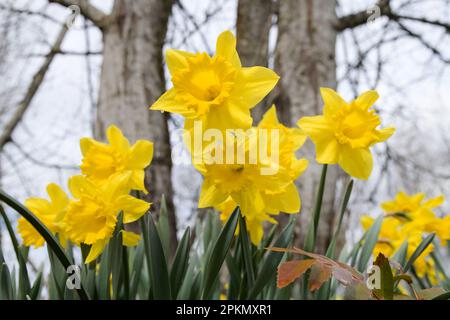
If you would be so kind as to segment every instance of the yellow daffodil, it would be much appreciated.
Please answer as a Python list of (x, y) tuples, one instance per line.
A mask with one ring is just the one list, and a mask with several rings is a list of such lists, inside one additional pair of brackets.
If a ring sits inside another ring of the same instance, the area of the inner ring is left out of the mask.
[[(53, 234), (58, 234), (61, 244), (65, 247), (66, 241), (63, 219), (66, 213), (69, 203), (69, 199), (65, 192), (57, 185), (52, 183), (47, 186), (47, 190), (50, 200), (39, 198), (30, 198), (25, 201), (25, 205)], [(21, 235), (25, 246), (33, 246), (36, 248), (42, 246), (45, 240), (39, 233), (27, 220), (22, 217), (18, 219), (18, 231)]]
[[(72, 241), (76, 243), (84, 243), (92, 246), (85, 263), (88, 263), (96, 259), (101, 253), (111, 238), (116, 227), (118, 214), (123, 211), (123, 223), (129, 223), (137, 220), (148, 211), (150, 204), (142, 200), (133, 197), (128, 194), (129, 190), (129, 183), (132, 173), (128, 173), (111, 176), (106, 182), (101, 185), (96, 184), (83, 176), (74, 176), (69, 179), (69, 187), (72, 194), (75, 199), (70, 202), (64, 221), (66, 225), (66, 231)], [(135, 245), (139, 239), (139, 236), (122, 230), (123, 241), (124, 245)]]
[(279, 78), (272, 70), (262, 67), (242, 67), (236, 48), (236, 39), (230, 31), (225, 31), (218, 36), (216, 47), (216, 54), (212, 57), (205, 53), (192, 53), (171, 49), (166, 51), (166, 62), (172, 78), (173, 87), (165, 93), (151, 106), (151, 110), (160, 110), (180, 114), (186, 118), (185, 128), (192, 128), (192, 120), (201, 120), (206, 128), (216, 128), (220, 129), (235, 128), (250, 128), (252, 121), (249, 110), (259, 102), (273, 89)]
[(132, 147), (127, 139), (122, 133), (120, 129), (113, 125), (107, 128), (106, 135), (110, 144), (101, 143), (91, 138), (81, 138), (80, 143), (81, 151), (83, 156), (82, 163), (80, 167), (83, 174), (95, 183), (101, 184), (106, 182), (111, 176), (131, 172), (130, 188), (136, 190), (146, 191), (144, 184), (144, 170), (151, 162), (153, 155), (153, 143), (145, 140), (138, 140)]
[[(373, 253), (375, 258), (380, 252), (387, 256), (393, 256), (404, 242), (408, 242), (407, 258), (411, 257), (414, 252), (420, 244), (426, 234), (435, 233), (437, 237), (443, 245), (450, 239), (450, 215), (443, 218), (438, 218), (432, 210), (444, 202), (443, 196), (425, 200), (425, 193), (420, 193), (411, 195), (401, 192), (396, 195), (394, 200), (383, 202), (381, 207), (385, 212), (385, 217), (382, 224), (378, 240)], [(434, 245), (430, 244), (422, 254), (418, 257), (414, 263), (417, 274), (421, 277), (427, 275), (433, 284), (437, 283), (439, 276), (436, 272), (433, 260), (428, 256), (434, 249)], [(364, 229), (367, 230), (373, 223), (373, 218), (364, 216), (360, 219)]]
[[(242, 215), (246, 218), (247, 226), (253, 243), (258, 244), (261, 239), (263, 230), (262, 225), (265, 220), (275, 224), (275, 220), (269, 216), (281, 213), (298, 213), (301, 205), (300, 198), (294, 182), (306, 169), (308, 162), (304, 159), (297, 159), (295, 153), (301, 146), (306, 138), (300, 129), (292, 129), (282, 126), (278, 120), (274, 106), (264, 116), (259, 126), (252, 129), (256, 136), (260, 138), (259, 145), (267, 146), (267, 157), (255, 159), (254, 164), (249, 161), (239, 164), (219, 164), (215, 163), (209, 164), (202, 163), (196, 167), (205, 177), (200, 194), (199, 207), (215, 207), (223, 212), (224, 217), (229, 216), (236, 205), (240, 207)], [(245, 160), (250, 158), (251, 148), (255, 146), (250, 134), (246, 136), (244, 143), (246, 148)], [(275, 141), (271, 141), (272, 131), (276, 132), (279, 137), (279, 143), (275, 149), (270, 147), (275, 145)], [(270, 174), (263, 174), (265, 168)], [(223, 152), (223, 150), (215, 150), (215, 152)], [(265, 134), (259, 134), (263, 129)], [(271, 157), (276, 153), (277, 157)]]
[(371, 107), (379, 97), (376, 91), (368, 91), (362, 94), (355, 100), (350, 103), (345, 102), (340, 95), (333, 90), (328, 88), (321, 88), (321, 93), (324, 103), (323, 115), (310, 117), (303, 117), (298, 121), (298, 125), (302, 128), (315, 144), (316, 148), (316, 159), (319, 163), (326, 164), (339, 164), (345, 172), (356, 178), (363, 179), (368, 179), (371, 173), (373, 165), (373, 159), (370, 151), (370, 147), (377, 143), (387, 140), (394, 132), (394, 128), (377, 129), (381, 122), (379, 117)]

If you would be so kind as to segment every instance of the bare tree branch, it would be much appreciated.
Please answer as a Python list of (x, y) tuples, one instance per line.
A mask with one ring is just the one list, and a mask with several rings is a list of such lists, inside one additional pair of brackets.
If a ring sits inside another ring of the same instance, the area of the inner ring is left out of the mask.
[[(402, 20), (409, 20), (419, 22), (444, 28), (448, 34), (450, 31), (450, 24), (441, 21), (435, 20), (430, 20), (423, 17), (415, 17), (398, 14), (392, 11), (390, 5), (390, 0), (381, 0), (376, 4), (380, 9), (380, 14), (389, 18), (389, 19), (397, 21)], [(350, 28), (354, 28), (366, 24), (368, 20), (372, 13), (367, 11), (362, 11), (360, 12), (340, 17), (334, 28), (338, 31), (342, 31)]]
[(67, 25), (63, 25), (50, 51), (45, 58), (43, 63), (34, 76), (26, 92), (25, 96), (15, 111), (11, 119), (5, 124), (4, 129), (0, 134), (0, 152), (4, 146), (7, 142), (11, 141), (11, 137), (13, 132), (25, 113), (39, 88), (42, 83), (45, 76), (57, 52), (60, 48), (63, 41), (68, 30)]
[(87, 0), (47, 0), (51, 3), (56, 3), (61, 5), (67, 7), (74, 5), (78, 6), (80, 9), (80, 13), (86, 18), (99, 28), (103, 29), (108, 25), (109, 15), (104, 12), (88, 2)]

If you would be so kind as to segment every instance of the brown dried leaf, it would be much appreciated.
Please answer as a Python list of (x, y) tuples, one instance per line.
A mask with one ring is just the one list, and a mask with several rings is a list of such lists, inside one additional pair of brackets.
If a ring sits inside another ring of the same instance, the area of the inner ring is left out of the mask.
[(310, 291), (314, 291), (320, 288), (331, 276), (332, 272), (332, 268), (329, 267), (324, 265), (319, 264), (315, 264), (312, 268), (311, 274), (309, 280), (309, 289)]
[(288, 285), (301, 276), (305, 272), (315, 263), (315, 259), (308, 259), (306, 260), (294, 260), (282, 263), (278, 268), (278, 272), (277, 283), (278, 288), (282, 288)]
[[(286, 248), (270, 247), (268, 250), (279, 252), (286, 252), (303, 255), (315, 260), (313, 269), (317, 269), (317, 278), (315, 283), (310, 287), (317, 289), (323, 284), (322, 279), (328, 280), (331, 275), (338, 281), (345, 286), (352, 285), (362, 282), (365, 278), (361, 274), (351, 267), (343, 263), (335, 261), (325, 256), (319, 254), (311, 253), (295, 247), (291, 249)], [(328, 278), (324, 279), (327, 274)], [(297, 279), (300, 275), (296, 277)]]

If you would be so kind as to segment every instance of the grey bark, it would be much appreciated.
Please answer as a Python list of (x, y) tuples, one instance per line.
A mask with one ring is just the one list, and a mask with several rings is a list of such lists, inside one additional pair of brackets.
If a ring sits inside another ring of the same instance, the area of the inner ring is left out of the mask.
[[(239, 0), (238, 4), (237, 21), (237, 49), (243, 66), (267, 66), (269, 57), (268, 46), (269, 34), (272, 23), (274, 5), (272, 0)], [(265, 99), (252, 109), (252, 114), (255, 124), (257, 124), (268, 107), (267, 99)]]
[[(281, 77), (280, 81), (277, 87), (275, 102), (279, 108), (281, 119), (287, 124), (294, 126), (300, 117), (321, 114), (323, 103), (320, 96), (319, 88), (323, 86), (336, 88), (336, 75), (335, 46), (337, 33), (334, 28), (336, 21), (335, 7), (337, 2), (330, 0), (284, 0), (279, 2), (278, 35), (275, 63), (276, 70)], [(297, 233), (301, 236), (296, 241), (301, 247), (311, 217), (322, 166), (315, 162), (314, 145), (308, 140), (301, 150), (300, 155), (311, 161), (305, 174), (298, 179), (298, 184), (302, 201), (302, 206)], [(334, 221), (336, 217), (335, 202), (336, 187), (338, 176), (337, 166), (329, 166), (320, 222), (318, 228), (316, 251), (324, 253), (330, 240), (333, 230)]]
[(100, 87), (96, 128), (96, 136), (103, 138), (104, 132), (108, 125), (113, 123), (119, 126), (130, 140), (143, 139), (151, 139), (154, 143), (154, 157), (151, 165), (146, 171), (146, 185), (150, 193), (150, 198), (153, 203), (152, 212), (159, 212), (161, 195), (165, 195), (169, 216), (169, 222), (171, 229), (171, 235), (172, 253), (176, 248), (177, 244), (176, 229), (176, 217), (174, 209), (171, 176), (172, 165), (169, 134), (167, 121), (168, 114), (149, 110), (149, 106), (162, 94), (165, 89), (162, 50), (172, 5), (172, 1), (166, 0), (123, 0), (115, 2), (107, 26), (103, 26), (103, 34), (104, 50)]

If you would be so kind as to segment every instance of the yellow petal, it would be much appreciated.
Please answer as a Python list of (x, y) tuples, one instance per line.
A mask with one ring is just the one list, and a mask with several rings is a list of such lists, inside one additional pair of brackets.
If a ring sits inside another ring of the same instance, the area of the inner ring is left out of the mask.
[(393, 135), (396, 130), (395, 128), (389, 127), (391, 128), (386, 128), (378, 130), (377, 131), (377, 132), (379, 139), (378, 141), (380, 142), (385, 141), (390, 137)]
[(294, 151), (298, 150), (305, 142), (307, 138), (307, 136), (305, 132), (302, 129), (298, 128), (289, 128), (289, 134), (291, 135), (294, 145), (293, 147)]
[(166, 63), (171, 74), (173, 75), (177, 70), (186, 68), (188, 66), (186, 60), (187, 58), (195, 56), (193, 53), (186, 52), (180, 50), (168, 49), (166, 52)]
[(339, 160), (339, 164), (345, 172), (352, 176), (356, 178), (365, 180), (368, 179), (372, 171), (373, 165), (373, 159), (369, 149), (353, 149), (346, 145), (341, 148)]
[(105, 239), (97, 241), (96, 242), (92, 244), (91, 248), (87, 257), (85, 261), (85, 264), (87, 264), (95, 260), (103, 251), (108, 241)]
[(167, 91), (161, 96), (159, 98), (150, 108), (152, 110), (157, 110), (180, 114), (185, 117), (192, 116), (193, 112), (188, 109), (185, 103), (180, 102), (176, 98), (176, 91), (173, 87)]
[(260, 243), (262, 239), (264, 233), (263, 224), (262, 222), (255, 219), (256, 220), (247, 220), (247, 229), (250, 236), (250, 239), (252, 243), (257, 247)]
[(148, 166), (151, 162), (153, 157), (153, 143), (149, 141), (145, 140), (138, 140), (132, 147), (130, 151), (129, 168), (136, 169), (143, 169)]
[(131, 180), (131, 189), (136, 190), (143, 191), (146, 195), (148, 192), (148, 191), (145, 186), (145, 171), (143, 170), (134, 170), (132, 171)]
[(216, 47), (216, 56), (221, 56), (231, 63), (234, 67), (239, 68), (241, 64), (238, 54), (236, 50), (236, 40), (232, 32), (228, 31), (223, 31), (219, 36), (217, 40)]
[(318, 163), (325, 164), (334, 164), (338, 163), (341, 146), (334, 137), (328, 140), (324, 139), (316, 142), (316, 159)]
[(80, 199), (81, 195), (87, 193), (87, 194), (91, 194), (95, 193), (96, 187), (90, 182), (89, 182), (85, 176), (77, 175), (70, 177), (68, 183), (69, 189), (73, 197)]
[(374, 90), (370, 90), (361, 94), (355, 101), (356, 104), (361, 108), (365, 110), (369, 109), (376, 101), (379, 97), (378, 93)]
[(247, 217), (263, 212), (265, 207), (264, 199), (259, 191), (255, 186), (250, 186), (245, 188), (238, 192), (231, 194), (234, 201), (240, 206), (241, 212), (243, 216)]
[(107, 182), (100, 186), (103, 192), (105, 197), (108, 201), (115, 201), (120, 195), (128, 194), (131, 188), (131, 182), (132, 171), (128, 170), (128, 171), (119, 172), (111, 176), (107, 181)]
[(324, 115), (327, 116), (335, 114), (339, 109), (344, 107), (348, 104), (343, 99), (337, 92), (330, 88), (320, 88), (321, 95), (324, 102)]
[(51, 200), (54, 207), (58, 210), (62, 210), (67, 207), (68, 203), (69, 203), (69, 199), (67, 195), (59, 186), (54, 183), (50, 183), (47, 187), (47, 192)]
[(278, 119), (275, 105), (272, 105), (270, 109), (268, 110), (267, 110), (259, 124), (258, 127), (275, 127), (280, 124)]
[(245, 129), (250, 128), (253, 120), (252, 119), (250, 112), (248, 108), (241, 105), (233, 104), (229, 104), (218, 108), (212, 108), (208, 114), (207, 118), (205, 119), (204, 130), (212, 128), (221, 130), (242, 128)]
[(41, 247), (45, 242), (44, 238), (39, 233), (25, 218), (22, 217), (18, 219), (17, 224), (17, 230), (18, 232), (21, 236), (23, 241), (23, 245), (29, 247), (29, 246), (33, 246), (36, 248)]
[(123, 223), (129, 223), (133, 222), (137, 220), (145, 214), (149, 209), (151, 204), (143, 200), (135, 198), (130, 195), (121, 195), (117, 200), (115, 204), (118, 209), (123, 211)]
[(114, 125), (110, 125), (107, 130), (106, 133), (109, 143), (116, 149), (124, 153), (128, 151), (130, 147), (128, 139), (124, 137), (124, 136), (122, 132), (119, 128)]
[(137, 246), (141, 238), (142, 237), (138, 234), (133, 233), (135, 232), (124, 231), (126, 230), (121, 230), (122, 236), (122, 244), (125, 246)]
[(258, 66), (254, 67), (242, 68), (240, 73), (236, 80), (236, 84), (230, 97), (234, 102), (250, 108), (254, 107), (257, 104), (273, 89), (279, 80), (279, 76), (273, 71), (267, 68)]
[(313, 116), (311, 117), (304, 117), (298, 120), (297, 125), (310, 137), (313, 142), (330, 139), (334, 136), (333, 128), (330, 122), (323, 116)]
[(228, 196), (219, 191), (211, 180), (207, 178), (205, 178), (200, 192), (199, 201), (198, 207), (201, 208), (212, 207), (216, 206), (220, 204), (226, 200)]
[(291, 182), (285, 189), (284, 192), (268, 196), (267, 195), (263, 196), (266, 199), (265, 203), (267, 203), (267, 212), (271, 214), (277, 214), (281, 212), (294, 214), (299, 212), (301, 207), (301, 202), (300, 198), (299, 193), (294, 183)]
[(94, 139), (90, 138), (81, 138), (80, 141), (80, 149), (83, 156), (85, 156), (89, 150), (93, 145), (96, 141)]
[[(438, 196), (438, 197), (427, 200), (423, 205), (425, 207), (430, 208), (434, 208), (439, 206), (443, 204), (445, 200), (445, 197), (442, 195)], [(449, 233), (450, 235), (450, 230)]]

